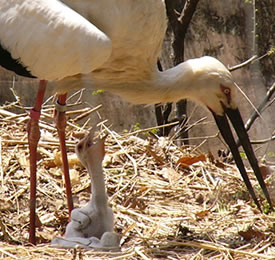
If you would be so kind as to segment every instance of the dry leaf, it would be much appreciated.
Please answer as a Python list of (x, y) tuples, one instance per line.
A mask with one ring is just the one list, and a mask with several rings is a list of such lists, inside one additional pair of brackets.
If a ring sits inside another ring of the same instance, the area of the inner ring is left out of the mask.
[(260, 166), (260, 170), (261, 174), (264, 179), (266, 178), (271, 174), (270, 169), (269, 167), (265, 166)]
[(52, 168), (56, 167), (56, 164), (54, 159), (52, 159), (46, 158), (43, 162), (44, 166), (48, 168)]
[(165, 164), (164, 159), (159, 156), (153, 151), (149, 145), (147, 145), (146, 148), (147, 151), (150, 156), (151, 156), (161, 165)]
[(202, 161), (206, 161), (206, 156), (203, 154), (202, 154), (198, 156), (189, 156), (181, 157), (177, 162), (177, 164), (179, 164), (184, 167), (187, 167), (197, 162)]
[[(72, 155), (68, 155), (68, 160), (69, 168), (73, 168), (74, 166), (78, 166), (82, 167), (82, 165), (78, 158), (77, 158), (76, 154), (70, 154)], [(59, 152), (54, 153), (54, 161), (56, 165), (56, 166), (61, 167), (62, 167), (62, 158), (60, 150)]]
[(195, 214), (197, 218), (202, 218), (206, 217), (209, 213), (211, 211), (207, 210), (202, 211), (198, 212)]
[(147, 191), (148, 189), (148, 187), (144, 185), (143, 184), (140, 188), (140, 194), (141, 194)]
[(24, 153), (20, 153), (19, 156), (17, 156), (18, 161), (21, 167), (21, 168), (25, 169), (29, 167), (29, 161), (26, 157)]
[(248, 241), (254, 238), (265, 239), (265, 234), (263, 232), (256, 230), (253, 229), (253, 227), (249, 227), (246, 231), (240, 231), (238, 232), (244, 239)]
[(73, 154), (69, 156), (68, 159), (68, 163), (70, 168), (73, 168), (75, 166), (83, 167), (81, 163), (76, 154)]
[(54, 154), (54, 161), (56, 165), (57, 166), (61, 167), (62, 166), (62, 162), (61, 153), (60, 151), (55, 153)]
[(35, 226), (38, 227), (42, 227), (42, 221), (41, 223), (40, 219), (36, 213), (35, 215)]
[(83, 139), (86, 135), (88, 133), (84, 132), (79, 132), (73, 131), (72, 134), (72, 136), (80, 140), (81, 139)]
[(215, 158), (213, 154), (209, 151), (208, 153), (208, 157), (210, 161), (210, 162), (214, 164), (215, 162)]
[(63, 173), (62, 169), (58, 168), (51, 168), (49, 169), (48, 170), (48, 174), (49, 172), (52, 176), (57, 177), (62, 177), (63, 175)]
[(216, 160), (215, 164), (214, 162), (215, 166), (217, 166), (218, 168), (225, 169), (226, 169), (226, 165), (222, 162), (218, 160)]
[(214, 155), (209, 151), (208, 153), (208, 157), (211, 163), (218, 167), (222, 169), (225, 169), (226, 167), (226, 165), (220, 161), (215, 159)]
[(200, 204), (202, 204), (204, 202), (204, 198), (202, 194), (198, 194), (196, 197), (196, 202)]

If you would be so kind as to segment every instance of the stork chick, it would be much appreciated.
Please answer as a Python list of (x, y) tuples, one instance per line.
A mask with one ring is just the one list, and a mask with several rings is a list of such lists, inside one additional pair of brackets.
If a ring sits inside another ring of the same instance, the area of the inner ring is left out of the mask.
[(92, 198), (85, 207), (74, 209), (71, 214), (71, 222), (66, 226), (65, 238), (56, 238), (52, 241), (52, 245), (55, 246), (69, 248), (77, 245), (84, 248), (89, 249), (93, 248), (107, 250), (119, 250), (119, 238), (117, 234), (113, 232), (114, 217), (112, 209), (108, 205), (108, 198), (105, 187), (104, 176), (102, 168), (102, 160), (103, 162), (105, 152), (104, 145), (105, 137), (96, 143), (93, 143), (93, 139), (91, 133), (78, 143), (75, 150), (78, 157), (81, 162), (86, 168), (91, 178), (91, 184)]

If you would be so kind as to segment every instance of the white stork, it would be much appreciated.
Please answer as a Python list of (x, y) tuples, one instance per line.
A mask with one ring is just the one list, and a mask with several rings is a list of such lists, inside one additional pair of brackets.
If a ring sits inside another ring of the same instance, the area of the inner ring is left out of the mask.
[(223, 64), (213, 57), (203, 57), (186, 61), (169, 70), (162, 72), (158, 70), (156, 65), (161, 49), (163, 39), (165, 34), (167, 21), (164, 0), (65, 0), (61, 1), (55, 0), (0, 0), (0, 65), (20, 75), (41, 79), (36, 102), (30, 114), (30, 120), (28, 130), (30, 153), (31, 195), (30, 202), (30, 242), (35, 244), (35, 209), (36, 175), (36, 149), (40, 134), (38, 124), (41, 106), (47, 81), (56, 81), (56, 91), (59, 95), (56, 110), (56, 119), (60, 140), (68, 201), (70, 212), (73, 207), (71, 195), (65, 144), (65, 113), (66, 93), (71, 90), (83, 87), (89, 87), (103, 89), (117, 94), (134, 103), (150, 104), (168, 102), (174, 102), (184, 98), (188, 98), (205, 106), (211, 111), (222, 134), (230, 149), (245, 183), (257, 207), (261, 208), (248, 177), (228, 123), (227, 116), (235, 129), (267, 200), (272, 208), (270, 197), (260, 171), (240, 114), (235, 101), (236, 87), (231, 74)]

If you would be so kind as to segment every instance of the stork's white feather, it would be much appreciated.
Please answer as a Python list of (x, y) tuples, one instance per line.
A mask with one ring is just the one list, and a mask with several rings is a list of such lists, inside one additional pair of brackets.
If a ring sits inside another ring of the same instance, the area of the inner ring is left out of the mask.
[[(221, 101), (227, 105), (226, 98), (221, 91), (221, 84), (231, 88), (233, 96), (235, 86), (231, 75), (224, 65), (214, 58), (206, 57), (190, 60), (161, 73), (156, 67), (157, 59), (160, 55), (162, 45), (167, 25), (165, 5), (163, 0), (77, 0), (63, 0), (63, 4), (57, 0), (12, 0), (8, 1), (0, 0), (2, 12), (0, 14), (0, 36), (1, 42), (11, 53), (14, 58), (19, 58), (32, 74), (42, 79), (54, 80), (63, 79), (57, 82), (56, 91), (65, 93), (71, 90), (83, 87), (89, 87), (106, 90), (119, 95), (134, 103), (151, 104), (165, 102), (174, 102), (184, 98), (188, 98), (206, 105), (218, 114), (223, 114), (224, 110), (221, 106)], [(228, 106), (235, 107), (233, 100)]]
[(0, 37), (2, 46), (6, 48), (11, 54), (14, 59), (19, 59), (26, 68), (35, 76), (41, 79), (52, 80), (59, 80), (65, 77), (81, 73), (88, 73), (102, 64), (110, 56), (111, 50), (111, 42), (108, 36), (101, 31), (79, 14), (57, 0), (0, 0)]

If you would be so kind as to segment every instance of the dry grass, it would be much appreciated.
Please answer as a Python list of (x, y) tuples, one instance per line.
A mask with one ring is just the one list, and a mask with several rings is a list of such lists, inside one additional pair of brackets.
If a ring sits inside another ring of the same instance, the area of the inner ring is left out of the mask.
[[(109, 133), (106, 143), (107, 154), (104, 163), (104, 169), (110, 202), (115, 214), (115, 229), (121, 236), (121, 252), (111, 253), (79, 250), (79, 248), (69, 250), (50, 248), (49, 243), (53, 237), (63, 235), (68, 216), (64, 185), (57, 152), (59, 150), (56, 132), (51, 119), (51, 107), (45, 107), (42, 114), (42, 135), (39, 148), (37, 214), (41, 223), (37, 229), (38, 246), (28, 245), (28, 216), (29, 182), (27, 137), (25, 126), (28, 114), (15, 115), (3, 109), (0, 110), (0, 241), (0, 258), (11, 259), (138, 259), (275, 259), (275, 213), (261, 214), (250, 200), (248, 193), (235, 166), (216, 161), (206, 156), (206, 161), (200, 160), (189, 167), (177, 163), (180, 158), (202, 156), (199, 152), (189, 147), (178, 147), (167, 139), (141, 139), (135, 135), (120, 135), (101, 124), (101, 129)], [(89, 200), (90, 181), (86, 172), (74, 158), (74, 145), (87, 129), (78, 127), (74, 118), (89, 114), (89, 109), (72, 112), (68, 132), (68, 146), (72, 171), (73, 192), (76, 206), (81, 206)], [(258, 187), (254, 177), (250, 174), (254, 186)], [(270, 183), (271, 175), (266, 180)], [(258, 195), (262, 196), (258, 188)]]

